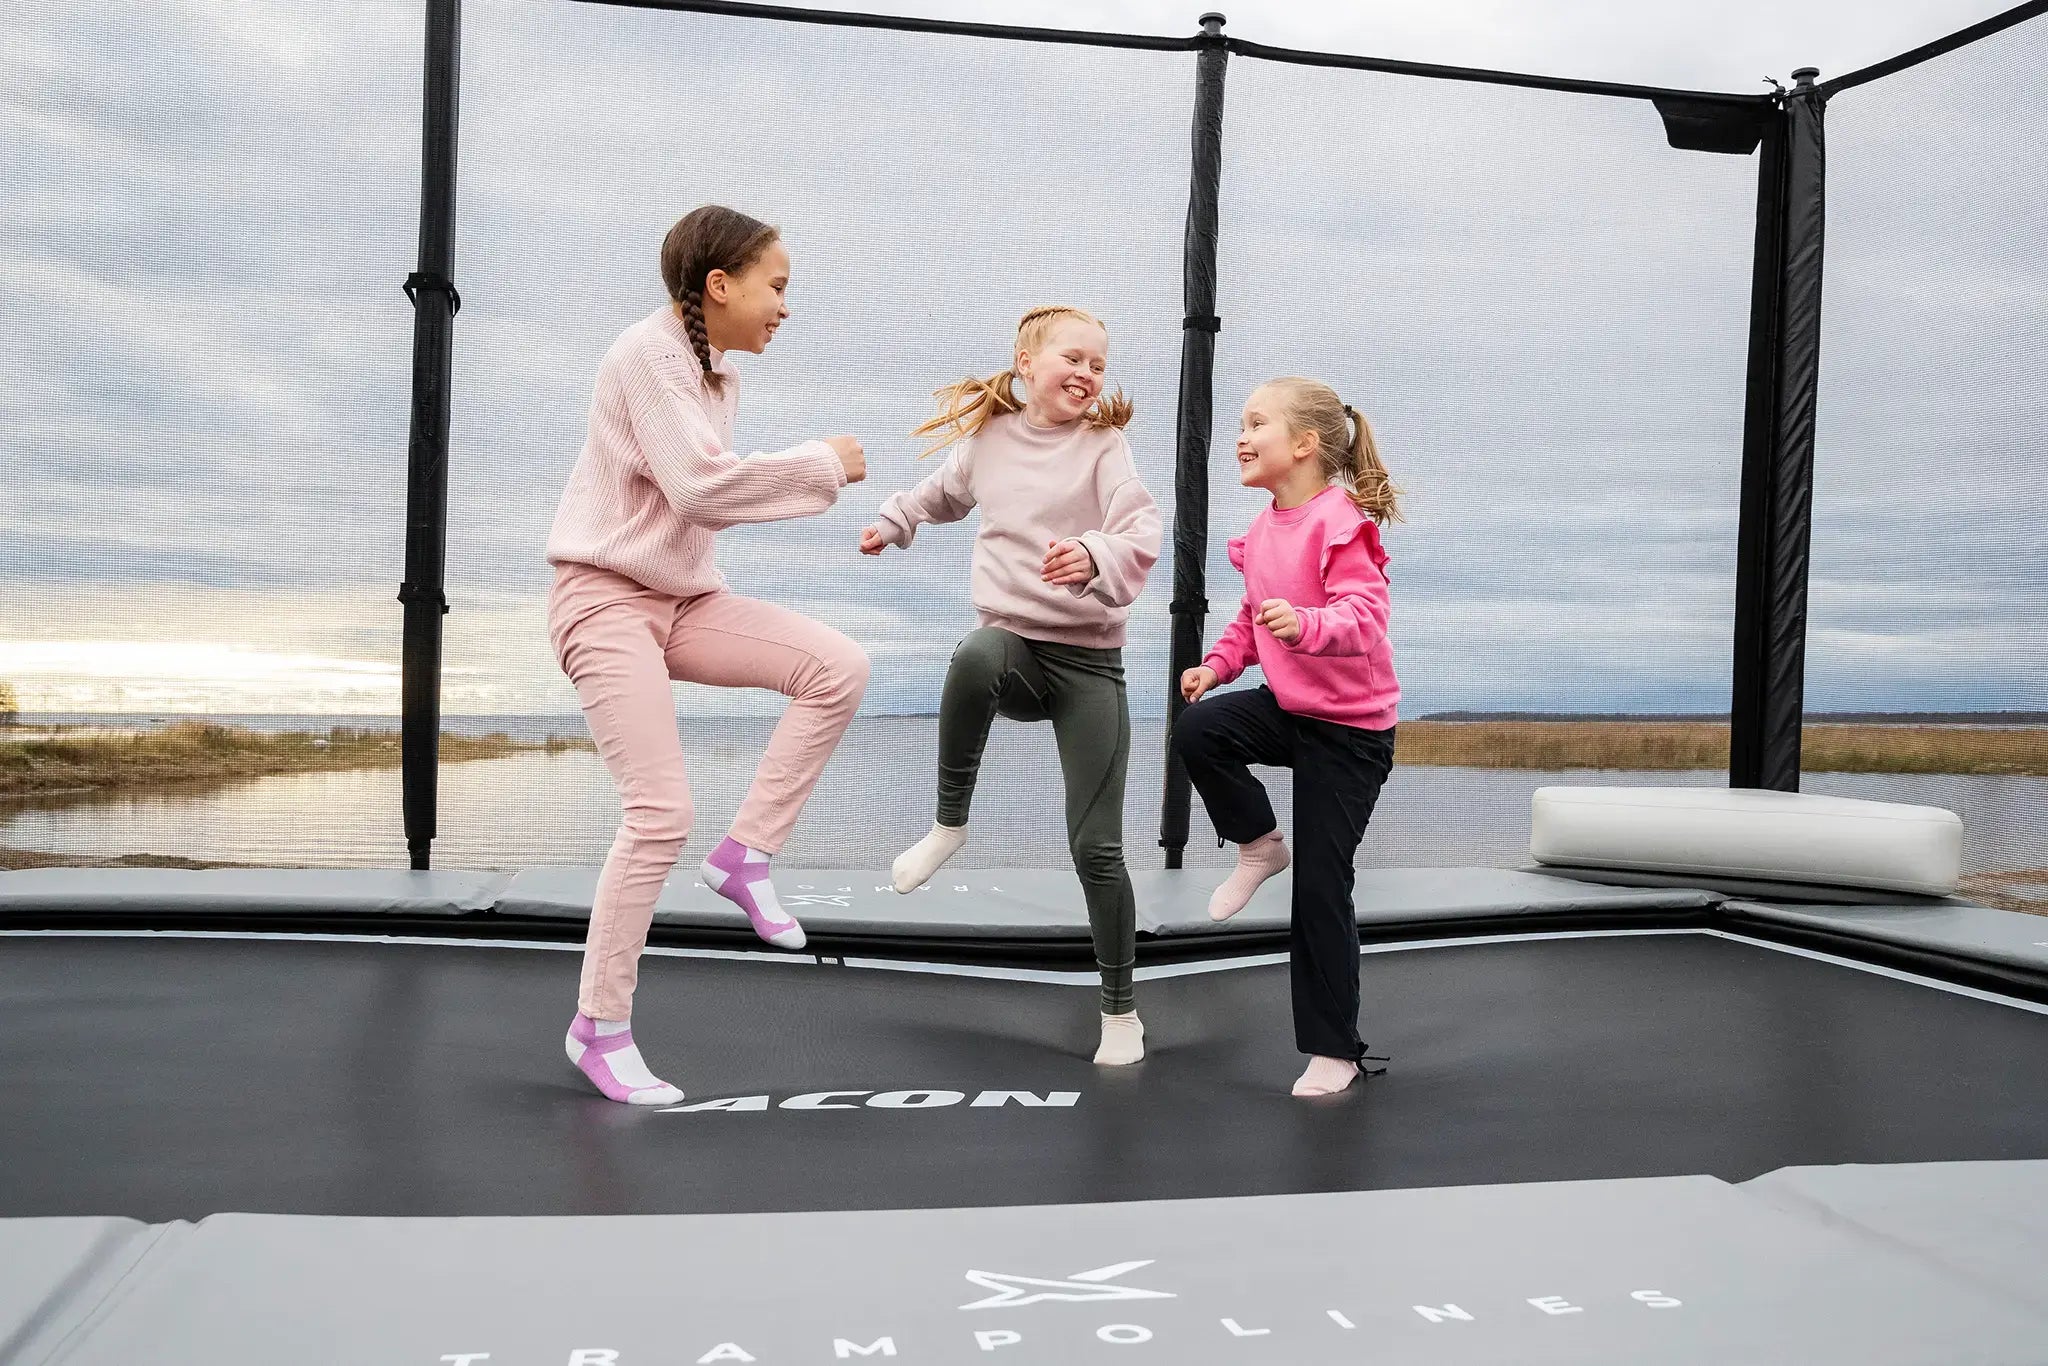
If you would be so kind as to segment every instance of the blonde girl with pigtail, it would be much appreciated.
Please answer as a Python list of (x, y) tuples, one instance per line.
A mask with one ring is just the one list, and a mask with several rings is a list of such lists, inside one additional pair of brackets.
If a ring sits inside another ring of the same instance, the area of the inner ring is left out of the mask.
[[(1236, 450), (1241, 483), (1272, 495), (1244, 536), (1228, 542), (1229, 557), (1246, 582), (1240, 610), (1200, 665), (1182, 674), (1182, 694), (1190, 704), (1171, 736), (1219, 836), (1239, 846), (1238, 865), (1211, 897), (1210, 916), (1220, 922), (1240, 911), (1261, 883), (1289, 866), (1290, 856), (1265, 789), (1248, 767), (1252, 764), (1293, 769), (1295, 868), (1291, 893), (1292, 1002), (1296, 1044), (1310, 1061), (1293, 1088), (1298, 1097), (1343, 1091), (1361, 1075), (1368, 1054), (1358, 1031), (1360, 946), (1353, 903), (1355, 855), (1393, 760), (1399, 691), (1389, 639), (1390, 593), (1379, 526), (1401, 519), (1398, 498), (1366, 419), (1324, 383), (1290, 376), (1261, 385), (1245, 403)], [(1263, 687), (1208, 697), (1256, 662), (1265, 678)]]
[(939, 413), (912, 434), (936, 438), (925, 455), (952, 450), (925, 481), (886, 500), (860, 541), (863, 555), (911, 545), (922, 524), (956, 522), (980, 509), (972, 562), (972, 598), (979, 624), (956, 648), (945, 679), (939, 716), (937, 810), (934, 829), (894, 861), (891, 880), (900, 894), (916, 890), (965, 844), (981, 757), (995, 717), (1052, 723), (1061, 768), (1069, 846), (1084, 893), (1101, 983), (1099, 1065), (1127, 1065), (1143, 1058), (1143, 1030), (1133, 1003), (1136, 903), (1121, 844), (1130, 726), (1122, 653), (1128, 614), (1160, 552), (1160, 517), (1141, 479), (1124, 432), (1134, 409), (1121, 393), (1103, 395), (1109, 345), (1103, 323), (1075, 307), (1034, 308), (1019, 321), (1012, 367), (985, 379), (971, 377), (937, 390)]

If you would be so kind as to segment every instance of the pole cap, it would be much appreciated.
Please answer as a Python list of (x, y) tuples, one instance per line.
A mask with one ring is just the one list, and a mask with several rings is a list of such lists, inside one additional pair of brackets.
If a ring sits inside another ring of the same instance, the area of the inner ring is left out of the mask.
[(1207, 32), (1213, 33), (1221, 29), (1227, 22), (1227, 18), (1222, 12), (1204, 12), (1199, 18), (1198, 25)]
[(1792, 73), (1796, 88), (1807, 89), (1813, 86), (1819, 74), (1819, 68), (1809, 66), (1795, 69)]

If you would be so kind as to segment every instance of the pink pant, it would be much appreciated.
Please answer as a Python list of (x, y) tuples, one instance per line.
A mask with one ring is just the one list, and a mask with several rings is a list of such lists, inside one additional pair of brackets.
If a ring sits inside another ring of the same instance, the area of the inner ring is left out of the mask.
[(793, 699), (771, 738), (730, 832), (736, 840), (766, 853), (779, 851), (861, 701), (870, 670), (861, 647), (835, 630), (779, 606), (720, 591), (684, 599), (663, 595), (613, 572), (581, 564), (559, 566), (547, 615), (556, 657), (578, 692), (591, 734), (622, 796), (623, 820), (598, 882), (581, 978), (580, 1008), (593, 1019), (626, 1020), (655, 903), (693, 824), (694, 813), (678, 731), (671, 679), (720, 686), (774, 689)]

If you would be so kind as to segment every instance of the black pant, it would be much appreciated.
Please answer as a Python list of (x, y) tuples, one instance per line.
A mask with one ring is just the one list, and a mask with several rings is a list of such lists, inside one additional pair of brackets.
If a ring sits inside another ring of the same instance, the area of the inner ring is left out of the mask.
[(1173, 741), (1220, 837), (1242, 845), (1274, 831), (1278, 823), (1264, 786), (1248, 771), (1251, 764), (1292, 768), (1295, 825), (1291, 917), (1292, 1000), (1297, 1046), (1302, 1053), (1357, 1061), (1366, 1053), (1358, 1031), (1360, 946), (1353, 901), (1355, 855), (1394, 758), (1394, 729), (1365, 730), (1284, 712), (1269, 687), (1210, 696), (1188, 708), (1175, 725)]

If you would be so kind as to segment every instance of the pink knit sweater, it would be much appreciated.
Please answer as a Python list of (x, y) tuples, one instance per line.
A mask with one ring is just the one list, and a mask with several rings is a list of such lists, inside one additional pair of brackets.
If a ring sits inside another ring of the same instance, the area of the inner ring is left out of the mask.
[(739, 377), (720, 352), (713, 351), (714, 370), (726, 377), (722, 393), (710, 393), (679, 317), (666, 305), (626, 330), (607, 352), (597, 371), (586, 440), (563, 493), (547, 543), (547, 559), (553, 564), (585, 563), (614, 571), (658, 592), (686, 598), (725, 587), (714, 561), (713, 533), (722, 527), (814, 515), (832, 507), (845, 483), (845, 469), (830, 445), (816, 439), (775, 454), (736, 455), (731, 448)]
[[(1090, 427), (1078, 421), (1052, 428), (1035, 427), (1016, 412), (992, 417), (978, 434), (957, 446), (939, 468), (914, 488), (894, 494), (882, 504), (876, 524), (886, 544), (909, 547), (922, 524), (958, 522), (978, 507), (982, 518), (973, 548), (971, 596), (980, 624), (1009, 630), (1028, 639), (1101, 649), (1125, 644), (1127, 617), (1160, 552), (1161, 524), (1156, 503), (1141, 482), (1128, 443), (1120, 429)], [(1054, 540), (1074, 540), (1086, 548), (1097, 572), (1087, 582), (1061, 587), (1046, 585), (1041, 576), (1044, 556)]]

